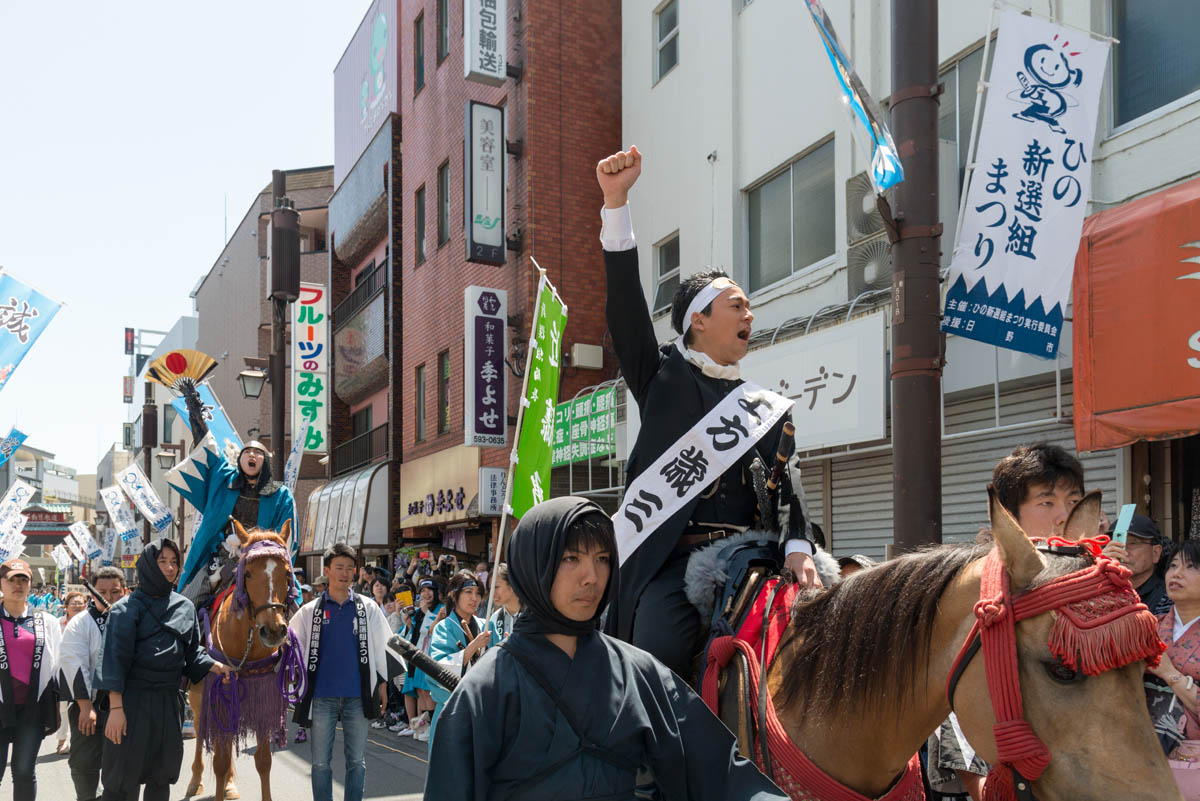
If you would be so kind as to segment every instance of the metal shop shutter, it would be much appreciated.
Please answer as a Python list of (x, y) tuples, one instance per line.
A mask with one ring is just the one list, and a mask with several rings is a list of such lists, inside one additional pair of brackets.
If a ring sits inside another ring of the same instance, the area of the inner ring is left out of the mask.
[[(824, 484), (822, 476), (822, 462), (810, 462), (800, 465), (801, 481), (810, 518), (813, 522), (819, 524), (824, 530)], [(828, 539), (828, 532), (825, 533)]]
[(833, 556), (842, 556), (861, 553), (878, 560), (884, 559), (885, 546), (893, 541), (893, 473), (891, 452), (835, 459), (832, 464), (832, 532), (826, 532), (831, 543)]
[[(1058, 445), (1075, 454), (1073, 425), (1050, 422), (1019, 428), (988, 432), (943, 442), (942, 459), (943, 489), (943, 542), (973, 541), (980, 527), (987, 524), (986, 488), (997, 462), (1019, 444), (1031, 444), (1043, 441)], [(1056, 412), (1053, 384), (1006, 392), (1001, 395), (1001, 425), (1052, 418)], [(1085, 454), (1082, 458), (1086, 489), (1102, 489), (1105, 509), (1112, 520), (1115, 513), (1118, 453)], [(948, 405), (945, 412), (947, 434), (984, 428), (995, 425), (992, 396), (987, 396)], [(1063, 410), (1071, 410), (1070, 382), (1063, 382)]]

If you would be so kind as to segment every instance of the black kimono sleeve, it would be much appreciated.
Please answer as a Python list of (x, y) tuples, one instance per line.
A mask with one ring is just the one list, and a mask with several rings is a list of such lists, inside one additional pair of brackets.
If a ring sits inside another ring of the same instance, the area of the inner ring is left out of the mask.
[(606, 320), (622, 374), (639, 405), (643, 403), (648, 386), (661, 365), (661, 355), (640, 279), (637, 250), (633, 248), (625, 251), (604, 251), (606, 270)]
[[(648, 750), (647, 761), (665, 798), (682, 801), (788, 801), (788, 796), (758, 770), (757, 766), (739, 754), (735, 737), (688, 685), (670, 670), (658, 665), (658, 671), (677, 726), (677, 732), (655, 732), (659, 734), (672, 733), (677, 736), (656, 737), (654, 745)], [(663, 718), (658, 726), (672, 726), (670, 718)]]
[[(439, 717), (437, 731), (431, 746), (424, 793), (424, 801), (485, 801), (491, 797), (491, 770), (500, 758), (507, 707), (501, 681), (490, 669), (491, 665), (478, 664), (467, 676), (447, 701)], [(482, 668), (490, 681), (482, 683), (471, 681)]]
[(194, 608), (191, 603), (183, 599), (186, 606), (191, 615), (191, 627), (187, 636), (180, 643), (184, 651), (184, 674), (194, 683), (200, 682), (215, 664), (215, 660), (208, 654), (204, 640)]
[(132, 664), (136, 647), (138, 618), (137, 609), (130, 604), (127, 596), (113, 606), (108, 616), (102, 641), (100, 660), (96, 670), (95, 689), (102, 690), (124, 692), (126, 679)]

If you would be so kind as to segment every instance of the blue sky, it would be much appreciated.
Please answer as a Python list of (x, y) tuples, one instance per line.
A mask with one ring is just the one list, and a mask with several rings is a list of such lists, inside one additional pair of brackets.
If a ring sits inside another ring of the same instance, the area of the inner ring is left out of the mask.
[(192, 308), (188, 293), (216, 259), (224, 243), (226, 197), (231, 232), (273, 170), (333, 164), (333, 70), (370, 0), (248, 0), (186, 4), (124, 0), (114, 3), (0, 0), (0, 267), (66, 304), (0, 394), (0, 437), (15, 423), (29, 435), (28, 444), (56, 453), (56, 460), (87, 474), (120, 433), (128, 408), (121, 399), (121, 379), (129, 365), (121, 345), (125, 326), (165, 330)]

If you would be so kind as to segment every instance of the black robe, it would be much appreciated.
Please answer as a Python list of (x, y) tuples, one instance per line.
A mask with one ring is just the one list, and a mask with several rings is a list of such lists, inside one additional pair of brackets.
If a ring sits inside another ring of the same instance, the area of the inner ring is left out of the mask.
[[(106, 799), (118, 798), (142, 784), (169, 785), (177, 781), (183, 757), (182, 727), (183, 711), (182, 676), (196, 682), (203, 679), (215, 662), (206, 651), (193, 603), (164, 585), (165, 593), (154, 597), (141, 587), (115, 603), (108, 614), (94, 688), (122, 693), (127, 732), (120, 745), (104, 740), (102, 775)], [(148, 546), (139, 560), (138, 573), (141, 584), (147, 586), (162, 575), (154, 564), (158, 543)]]
[[(607, 276), (606, 318), (623, 376), (638, 405), (642, 425), (626, 465), (626, 487), (630, 486), (644, 470), (719, 403), (741, 381), (723, 380), (704, 375), (699, 368), (687, 361), (673, 343), (659, 348), (641, 284), (636, 249), (604, 252)], [(637, 600), (647, 585), (662, 568), (690, 521), (752, 525), (754, 505), (735, 500), (735, 494), (753, 493), (741, 476), (744, 468), (741, 463), (727, 471), (711, 499), (694, 498), (649, 536), (621, 567), (619, 583), (610, 603), (605, 631), (626, 641), (631, 640)], [(768, 467), (773, 465), (784, 423), (791, 419), (788, 413), (746, 455), (751, 458), (756, 452)], [(721, 508), (721, 500), (729, 501), (728, 508)], [(743, 519), (730, 519), (732, 511)]]
[[(588, 738), (632, 764), (649, 766), (667, 801), (784, 801), (787, 797), (737, 752), (735, 738), (681, 679), (642, 650), (597, 632), (579, 638), (574, 660), (542, 636), (517, 631), (505, 643), (537, 667), (585, 727)], [(492, 648), (469, 670), (444, 707), (430, 753), (424, 797), (428, 801), (505, 801), (574, 801), (633, 798), (636, 774), (594, 756), (574, 753), (581, 740), (539, 684), (505, 648)], [(553, 771), (528, 784), (523, 783), (564, 759)]]

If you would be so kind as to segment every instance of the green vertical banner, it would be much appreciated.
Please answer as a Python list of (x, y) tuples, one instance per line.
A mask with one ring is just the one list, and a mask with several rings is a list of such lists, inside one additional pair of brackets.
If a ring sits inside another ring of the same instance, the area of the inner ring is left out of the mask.
[(517, 436), (517, 459), (513, 469), (511, 505), (513, 517), (522, 517), (529, 509), (550, 497), (550, 479), (555, 421), (562, 352), (562, 338), (567, 320), (567, 308), (543, 272), (539, 282), (534, 320), (532, 327), (521, 406), (522, 419)]

